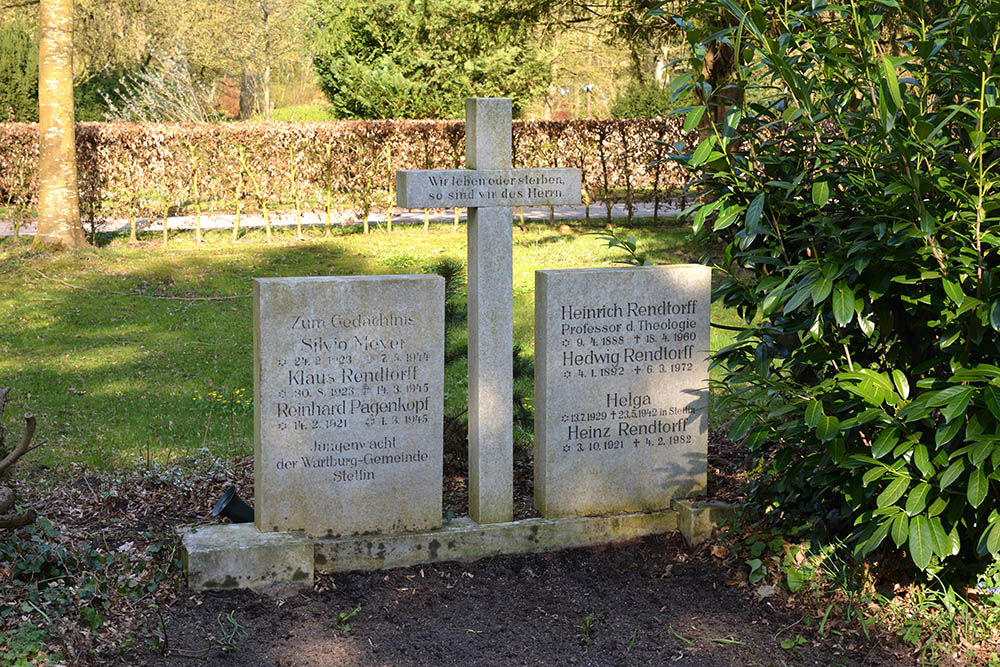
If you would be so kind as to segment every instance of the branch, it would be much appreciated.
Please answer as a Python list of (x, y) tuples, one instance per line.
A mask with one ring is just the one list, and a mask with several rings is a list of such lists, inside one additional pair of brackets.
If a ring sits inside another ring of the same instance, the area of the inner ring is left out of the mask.
[(26, 425), (24, 434), (21, 442), (13, 451), (0, 461), (0, 474), (11, 466), (22, 456), (33, 449), (45, 443), (43, 441), (30, 448), (30, 442), (34, 434), (36, 426), (36, 420), (34, 415), (26, 413), (25, 418)]
[(33, 523), (37, 517), (35, 510), (30, 509), (22, 513), (16, 514), (0, 515), (0, 528), (18, 528)]

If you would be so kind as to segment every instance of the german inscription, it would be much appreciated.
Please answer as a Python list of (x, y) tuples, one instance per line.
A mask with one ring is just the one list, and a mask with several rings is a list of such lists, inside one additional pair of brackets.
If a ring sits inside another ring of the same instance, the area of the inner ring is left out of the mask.
[(705, 489), (707, 450), (707, 357), (709, 346), (710, 269), (702, 266), (681, 266), (544, 271), (536, 272), (536, 376), (535, 475), (536, 505), (545, 516), (585, 515), (662, 509), (669, 506), (671, 498)]
[(581, 173), (579, 169), (562, 169), (541, 168), (535, 169), (483, 170), (397, 170), (397, 201), (399, 206), (405, 208), (432, 207), (469, 207), (532, 206), (574, 204), (579, 202), (581, 189)]
[(436, 276), (359, 276), (347, 277), (262, 279), (255, 280), (255, 515), (261, 531), (302, 530), (315, 537), (382, 531), (415, 530), (441, 525), (441, 467), (443, 379), (443, 280)]

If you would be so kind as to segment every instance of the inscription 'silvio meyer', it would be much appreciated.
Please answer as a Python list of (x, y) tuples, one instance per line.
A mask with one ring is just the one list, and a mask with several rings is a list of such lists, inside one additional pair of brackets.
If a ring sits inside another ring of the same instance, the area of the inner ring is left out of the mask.
[(443, 386), (443, 279), (437, 276), (361, 276), (345, 277), (258, 279), (254, 285), (255, 407), (255, 517), (261, 531), (304, 530), (313, 537), (434, 528), (440, 526)]
[(640, 268), (611, 268), (536, 272), (535, 503), (545, 517), (656, 510), (669, 507), (671, 498), (704, 490), (707, 471), (707, 359), (709, 344), (710, 268), (695, 265)]

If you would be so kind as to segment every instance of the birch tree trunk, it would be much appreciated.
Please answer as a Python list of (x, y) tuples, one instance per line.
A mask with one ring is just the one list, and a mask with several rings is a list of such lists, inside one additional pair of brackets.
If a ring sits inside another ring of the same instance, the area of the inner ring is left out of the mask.
[(40, 0), (39, 84), (39, 219), (35, 242), (71, 248), (87, 246), (86, 236), (80, 222), (75, 139), (72, 56), (73, 0)]

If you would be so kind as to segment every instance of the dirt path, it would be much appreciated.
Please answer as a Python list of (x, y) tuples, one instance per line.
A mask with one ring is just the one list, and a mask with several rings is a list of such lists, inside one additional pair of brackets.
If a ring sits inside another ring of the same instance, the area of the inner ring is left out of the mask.
[[(715, 667), (729, 665), (908, 665), (914, 663), (849, 632), (820, 639), (802, 623), (802, 614), (784, 609), (778, 598), (758, 602), (727, 581), (727, 575), (705, 548), (693, 554), (678, 535), (653, 537), (625, 545), (520, 557), (495, 557), (471, 563), (448, 563), (370, 573), (354, 573), (320, 577), (314, 590), (302, 593), (288, 590), (187, 593), (163, 616), (169, 654), (145, 649), (125, 657), (128, 662), (155, 665), (419, 666), (608, 665), (677, 665)], [(227, 652), (219, 643), (230, 612), (245, 632)], [(802, 637), (796, 649), (782, 649), (781, 641)], [(350, 619), (338, 617), (361, 607)]]
[[(235, 219), (234, 214), (207, 213), (202, 216), (201, 225), (203, 230), (222, 229), (232, 229)], [(584, 220), (587, 214), (586, 207), (582, 206), (554, 206), (553, 219), (557, 221)], [(393, 224), (424, 224), (424, 210), (411, 210), (395, 209), (392, 218)], [(170, 216), (167, 223), (170, 230), (194, 230), (196, 222), (194, 215), (181, 216)], [(524, 209), (524, 221), (543, 222), (549, 221), (549, 207), (536, 207)], [(128, 219), (108, 219), (97, 230), (101, 232), (126, 232), (130, 229)], [(305, 211), (302, 216), (302, 226), (323, 226), (325, 222), (324, 213), (313, 211)], [(285, 211), (271, 214), (273, 226), (292, 226), (296, 224), (294, 213)], [(162, 232), (162, 222), (157, 219), (140, 219), (137, 223), (138, 231), (147, 233)], [(330, 221), (333, 226), (356, 225), (362, 224), (351, 212), (343, 212)], [(242, 215), (241, 228), (263, 228), (263, 217), (257, 214), (250, 213)], [(660, 203), (658, 215), (664, 217), (677, 215), (681, 210), (678, 202), (665, 201)], [(652, 217), (654, 210), (653, 202), (635, 202), (633, 212), (636, 217)], [(454, 221), (454, 210), (432, 210), (429, 220), (437, 223)], [(604, 219), (607, 214), (604, 204), (597, 203), (590, 206), (590, 218), (596, 220)], [(372, 226), (387, 224), (386, 212), (375, 211), (370, 216), (369, 221)], [(626, 205), (618, 203), (612, 206), (612, 218), (619, 219), (627, 217)], [(7, 220), (0, 220), (0, 237), (13, 235), (13, 223)], [(19, 233), (24, 236), (33, 236), (36, 229), (36, 221), (29, 221), (22, 226)], [(460, 209), (460, 222), (465, 223), (467, 210)], [(519, 222), (521, 213), (515, 208), (514, 221)]]

